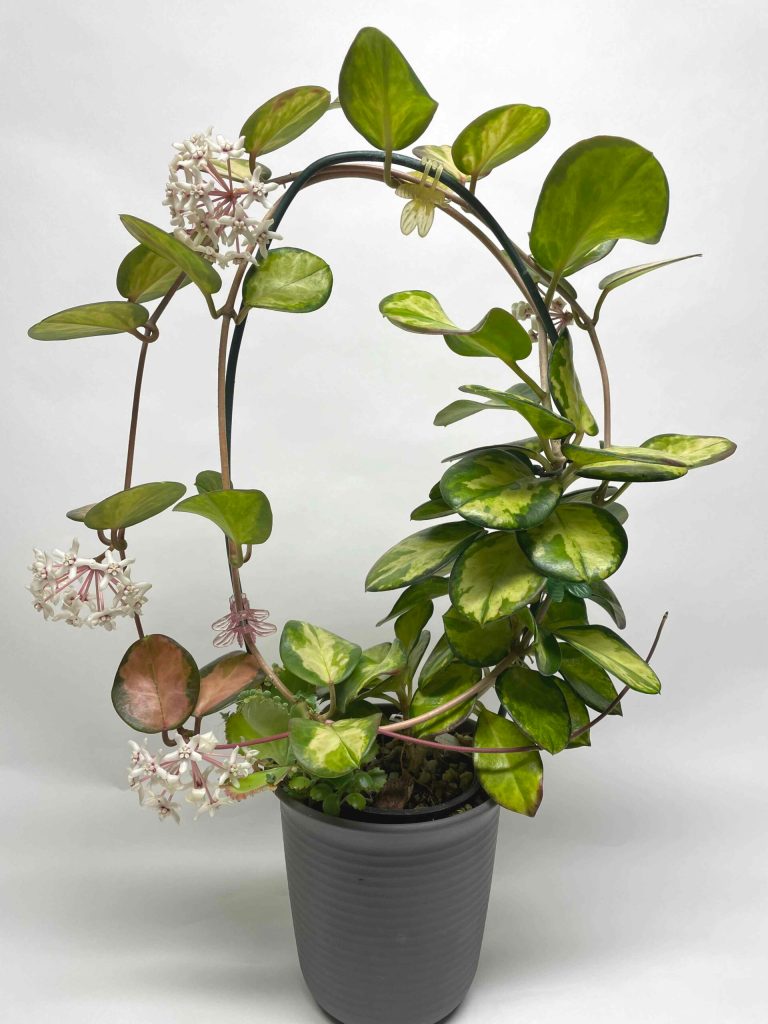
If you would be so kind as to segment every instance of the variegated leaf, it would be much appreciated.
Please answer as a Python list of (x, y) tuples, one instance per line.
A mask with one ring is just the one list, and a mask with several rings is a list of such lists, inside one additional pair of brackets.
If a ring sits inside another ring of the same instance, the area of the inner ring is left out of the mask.
[(647, 449), (651, 452), (670, 457), (683, 464), (689, 469), (701, 467), (721, 461), (733, 454), (737, 447), (735, 443), (724, 437), (674, 434), (660, 434), (650, 438), (641, 445), (641, 450)]
[(550, 753), (554, 754), (564, 749), (569, 744), (571, 727), (570, 717), (565, 699), (553, 680), (523, 665), (518, 665), (504, 671), (497, 681), (496, 688), (499, 698), (512, 718), (528, 736)]
[(585, 478), (635, 482), (649, 482), (676, 479), (686, 474), (688, 468), (678, 459), (673, 459), (663, 453), (640, 447), (614, 446), (596, 449), (566, 443), (562, 449), (565, 456), (578, 467), (578, 475)]
[[(481, 677), (480, 669), (465, 663), (453, 662), (420, 683), (412, 699), (410, 712), (414, 717), (433, 710), (470, 689)], [(453, 729), (471, 713), (476, 698), (470, 698), (460, 704), (412, 728), (415, 736), (433, 735)]]
[(377, 714), (363, 718), (342, 720), (331, 724), (300, 718), (291, 719), (289, 727), (291, 748), (297, 761), (308, 772), (321, 778), (338, 778), (361, 766), (374, 744), (381, 716)]
[(336, 687), (337, 708), (342, 712), (346, 711), (350, 703), (365, 689), (379, 679), (394, 676), (406, 667), (406, 653), (399, 640), (390, 643), (386, 642), (369, 648), (363, 651), (361, 657), (352, 673)]
[(255, 685), (259, 681), (263, 674), (254, 656), (247, 652), (240, 651), (226, 654), (210, 663), (200, 670), (200, 691), (194, 711), (194, 717), (200, 717), (218, 712), (233, 702), (242, 691)]
[(563, 627), (556, 634), (563, 640), (596, 664), (623, 682), (632, 689), (644, 693), (654, 694), (660, 692), (661, 684), (657, 675), (647, 662), (639, 655), (620, 637), (607, 627), (599, 625)]
[(624, 529), (612, 515), (598, 507), (576, 503), (562, 504), (540, 525), (518, 534), (520, 545), (533, 566), (545, 576), (576, 582), (607, 578), (619, 568), (627, 552), (628, 542)]
[(134, 642), (127, 650), (118, 667), (111, 693), (113, 705), (119, 716), (134, 729), (148, 733), (158, 733), (176, 728), (187, 720), (194, 710), (199, 695), (200, 674), (193, 658), (183, 647), (169, 637), (161, 634), (150, 634)]
[(365, 586), (367, 591), (384, 591), (399, 588), (419, 581), (434, 574), (442, 567), (453, 561), (468, 544), (482, 535), (483, 531), (477, 527), (465, 522), (458, 522), (434, 526), (418, 532), (398, 542), (378, 559), (367, 575)]
[[(567, 644), (560, 643), (561, 652), (560, 673), (578, 696), (593, 710), (603, 714), (619, 694), (608, 674), (601, 667)], [(610, 714), (621, 716), (623, 712), (620, 702), (611, 710)], [(559, 634), (559, 629), (554, 630)]]
[(576, 426), (579, 432), (593, 436), (598, 433), (598, 426), (584, 398), (579, 380), (576, 374), (573, 355), (573, 345), (570, 336), (566, 330), (558, 339), (553, 347), (549, 362), (549, 378), (552, 397), (559, 411)]
[(575, 432), (576, 428), (570, 421), (553, 413), (535, 402), (517, 395), (479, 385), (466, 385), (459, 388), (463, 392), (492, 400), (521, 414), (540, 437), (545, 438), (561, 438)]
[[(540, 753), (536, 750), (522, 753), (475, 753), (473, 757), (477, 776), (483, 788), (494, 801), (507, 809), (533, 817), (539, 808), (543, 793), (543, 767)], [(478, 722), (474, 738), (474, 747), (524, 747), (530, 745), (530, 740), (515, 723), (483, 708), (478, 715)]]
[[(227, 741), (232, 743), (253, 740), (269, 736), (279, 735), (288, 731), (291, 712), (289, 704), (276, 694), (265, 692), (255, 693), (245, 699), (235, 713), (227, 716), (225, 729)], [(257, 745), (259, 757), (272, 759), (278, 764), (290, 763), (289, 741), (284, 739)]]
[(448, 594), (448, 578), (437, 576), (425, 579), (408, 587), (398, 598), (387, 616), (377, 622), (377, 627), (401, 615), (416, 606)]
[(505, 617), (485, 625), (481, 625), (459, 614), (452, 606), (443, 616), (443, 620), (447, 641), (457, 658), (471, 665), (484, 667), (496, 665), (510, 650), (519, 631), (511, 617)]
[(543, 137), (550, 125), (550, 114), (543, 108), (520, 104), (508, 104), (491, 109), (476, 118), (460, 132), (452, 146), (453, 157), (461, 170), (476, 179), (526, 151)]
[(499, 532), (482, 538), (473, 543), (457, 560), (451, 573), (449, 593), (453, 604), (460, 614), (482, 625), (512, 614), (529, 603), (543, 589), (545, 578), (534, 570), (520, 547), (515, 534)]
[(533, 526), (545, 520), (557, 504), (562, 492), (561, 486), (556, 480), (537, 478), (525, 462), (513, 454), (498, 450), (468, 456), (451, 466), (444, 475), (440, 484), (443, 497), (449, 506), (470, 522), (503, 530), (518, 530)]
[(362, 651), (360, 647), (320, 627), (290, 619), (284, 626), (280, 641), (280, 653), (284, 666), (298, 677), (318, 687), (339, 683), (351, 674), (361, 657)]

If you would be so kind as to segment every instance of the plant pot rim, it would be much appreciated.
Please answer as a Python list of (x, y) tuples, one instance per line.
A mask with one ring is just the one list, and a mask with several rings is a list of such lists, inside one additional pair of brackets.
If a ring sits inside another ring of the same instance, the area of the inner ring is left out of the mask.
[[(456, 820), (477, 817), (491, 813), (496, 809), (496, 802), (480, 788), (481, 802), (467, 811), (442, 817), (433, 817), (411, 821), (404, 813), (394, 811), (392, 821), (376, 821), (328, 815), (308, 806), (298, 799), (287, 795), (280, 785), (274, 792), (283, 805), (308, 818), (324, 821), (328, 826), (355, 831), (391, 833), (396, 830), (402, 830), (411, 833), (450, 827)], [(440, 813), (441, 809), (453, 802), (450, 801), (426, 810)], [(469, 794), (475, 789), (473, 785), (462, 796)]]

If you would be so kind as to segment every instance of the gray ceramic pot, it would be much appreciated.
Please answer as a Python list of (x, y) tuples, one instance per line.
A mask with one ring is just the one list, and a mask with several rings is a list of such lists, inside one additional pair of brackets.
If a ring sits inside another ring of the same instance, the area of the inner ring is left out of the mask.
[(343, 1024), (436, 1024), (460, 1004), (474, 978), (481, 946), (493, 867), (499, 807), (487, 798), (467, 812), (427, 821), (400, 816), (385, 822), (328, 817), (279, 792), (287, 876), (300, 967), (311, 993), (322, 1008)]

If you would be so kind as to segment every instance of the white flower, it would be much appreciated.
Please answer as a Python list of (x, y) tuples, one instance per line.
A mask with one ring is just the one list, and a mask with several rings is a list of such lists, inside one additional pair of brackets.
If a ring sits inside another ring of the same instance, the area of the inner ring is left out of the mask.
[(34, 548), (34, 560), (31, 566), (32, 581), (28, 588), (33, 598), (33, 605), (47, 620), (62, 621), (77, 627), (84, 625), (113, 630), (119, 617), (140, 614), (151, 584), (132, 582), (130, 575), (131, 559), (122, 558), (114, 550), (108, 550), (93, 559), (80, 558), (76, 539), (67, 551), (55, 549), (50, 554)]
[(233, 143), (220, 135), (213, 136), (211, 128), (205, 133), (196, 133), (189, 139), (173, 145), (176, 153), (170, 165), (170, 177), (166, 186), (164, 204), (169, 207), (174, 235), (205, 258), (222, 266), (241, 261), (256, 263), (255, 250), (265, 257), (270, 240), (281, 236), (269, 231), (272, 219), (251, 218), (246, 211), (255, 202), (269, 208), (268, 196), (278, 185), (262, 181), (263, 167), (257, 164), (252, 172), (243, 174), (240, 163), (235, 170), (231, 163), (246, 156), (243, 137)]
[(237, 748), (235, 748), (230, 752), (230, 757), (226, 763), (224, 769), (219, 776), (218, 781), (218, 787), (222, 787), (229, 784), (235, 789), (239, 788), (239, 780), (253, 774), (254, 770), (252, 765), (246, 760), (240, 759)]
[(416, 228), (420, 237), (425, 237), (432, 226), (435, 208), (446, 206), (449, 196), (439, 184), (443, 167), (438, 162), (426, 162), (424, 171), (416, 180), (400, 182), (395, 193), (398, 197), (410, 199), (401, 212), (400, 228), (403, 234), (409, 234)]

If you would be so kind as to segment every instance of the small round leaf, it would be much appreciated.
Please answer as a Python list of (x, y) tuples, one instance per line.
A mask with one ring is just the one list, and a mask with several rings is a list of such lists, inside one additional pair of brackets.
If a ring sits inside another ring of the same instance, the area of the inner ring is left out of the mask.
[(271, 250), (266, 258), (258, 267), (250, 270), (243, 285), (243, 295), (246, 306), (295, 313), (304, 313), (316, 310), (326, 303), (332, 290), (333, 278), (331, 270), (326, 262), (312, 253), (296, 248), (284, 247)]
[(245, 147), (254, 158), (283, 147), (300, 136), (322, 117), (329, 108), (331, 100), (329, 90), (318, 86), (301, 86), (286, 90), (263, 103), (245, 122), (240, 133), (245, 138)]
[(482, 114), (461, 131), (451, 148), (453, 157), (458, 167), (466, 174), (474, 178), (488, 174), (493, 169), (526, 151), (542, 138), (550, 126), (550, 116), (545, 109), (524, 104), (511, 104), (494, 108)]
[(575, 582), (606, 578), (618, 569), (627, 553), (628, 541), (624, 529), (612, 515), (598, 507), (571, 503), (561, 505), (540, 525), (518, 534), (520, 545), (533, 566), (545, 575), (557, 579)]
[(139, 639), (129, 647), (119, 665), (112, 688), (112, 702), (119, 716), (134, 729), (148, 733), (157, 733), (178, 727), (192, 714), (199, 694), (200, 676), (193, 658), (186, 650), (169, 637), (159, 634), (152, 634)]
[(457, 560), (450, 576), (450, 594), (452, 603), (460, 614), (482, 625), (510, 615), (530, 602), (543, 589), (545, 578), (534, 570), (522, 550), (514, 533), (494, 533), (475, 541)]

